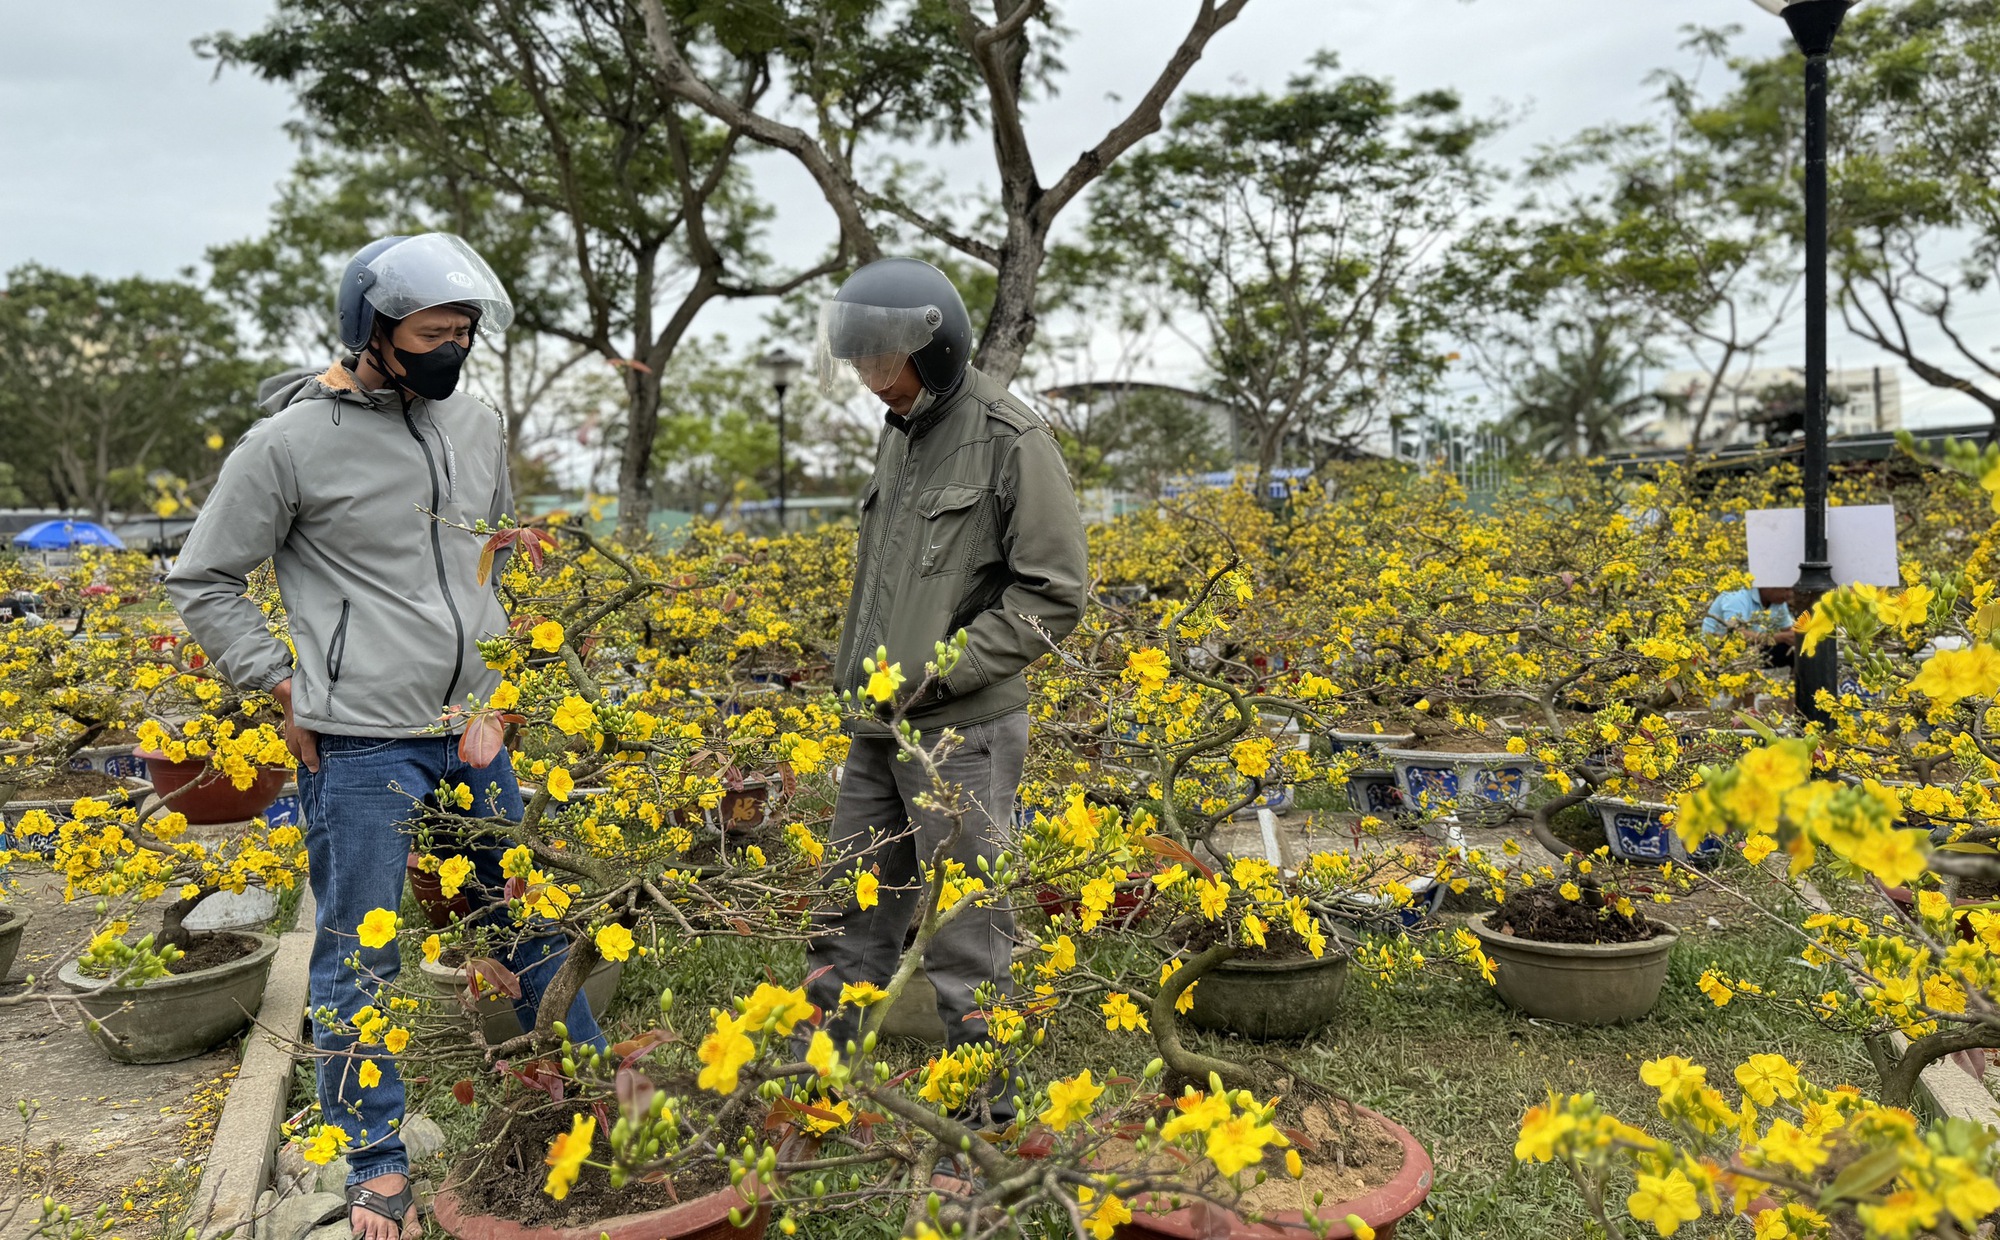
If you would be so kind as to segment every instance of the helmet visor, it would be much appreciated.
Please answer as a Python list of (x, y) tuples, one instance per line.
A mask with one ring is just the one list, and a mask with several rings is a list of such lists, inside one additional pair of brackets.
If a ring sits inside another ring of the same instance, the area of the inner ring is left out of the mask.
[(385, 250), (366, 265), (375, 278), (365, 295), (378, 314), (399, 320), (421, 310), (444, 305), (464, 304), (478, 311), (478, 328), (487, 333), (505, 332), (515, 318), (511, 300), (497, 276), (479, 254), (463, 239), (447, 233), (428, 233), (411, 237)]
[(815, 354), (815, 368), (823, 394), (831, 396), (850, 394), (854, 380), (870, 391), (880, 391), (894, 381), (911, 355), (929, 344), (943, 320), (942, 312), (934, 305), (909, 308), (881, 307), (829, 300), (821, 305)]

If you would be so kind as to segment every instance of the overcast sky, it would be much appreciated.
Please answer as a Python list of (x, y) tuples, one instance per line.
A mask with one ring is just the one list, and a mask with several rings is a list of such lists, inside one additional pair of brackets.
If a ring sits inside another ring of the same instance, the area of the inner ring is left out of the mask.
[[(292, 112), (287, 92), (235, 71), (218, 77), (189, 47), (201, 33), (257, 26), (272, 7), (270, 0), (68, 0), (10, 6), (0, 104), (0, 270), (26, 262), (107, 275), (168, 275), (201, 262), (207, 246), (257, 233), (295, 152), (282, 127)], [(1335, 49), (1346, 69), (1391, 77), (1402, 91), (1449, 87), (1482, 112), (1503, 108), (1519, 119), (1489, 153), (1502, 163), (1589, 125), (1643, 115), (1654, 93), (1646, 76), (1664, 66), (1691, 63), (1679, 46), (1686, 25), (1740, 25), (1761, 50), (1780, 46), (1784, 26), (1745, 0), (1252, 0), (1243, 18), (1218, 36), (1190, 79), (1191, 88), (1280, 87), (1316, 49)], [(1045, 181), (1096, 138), (1146, 86), (1184, 29), (1193, 0), (1069, 0), (1059, 8), (1075, 35), (1061, 55), (1068, 68), (1060, 97), (1035, 109), (1030, 132)], [(830, 234), (818, 197), (785, 159), (770, 157), (761, 180), (780, 207), (777, 253), (817, 248)], [(1977, 407), (1906, 383), (1905, 409), (1921, 420), (1977, 418)], [(984, 146), (974, 146), (937, 162), (968, 189), (991, 160)], [(1839, 363), (1865, 366), (1881, 359), (1843, 336), (1835, 323), (1834, 352)], [(705, 320), (703, 330), (755, 331), (755, 312), (740, 309)], [(1802, 332), (1795, 323), (1776, 344), (1779, 361), (1801, 351)]]

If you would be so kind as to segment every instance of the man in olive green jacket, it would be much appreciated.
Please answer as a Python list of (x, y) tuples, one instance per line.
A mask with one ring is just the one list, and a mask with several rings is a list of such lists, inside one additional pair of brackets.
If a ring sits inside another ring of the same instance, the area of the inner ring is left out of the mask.
[[(873, 478), (862, 496), (856, 574), (835, 669), (836, 688), (860, 692), (868, 681), (862, 662), (884, 647), (908, 678), (908, 719), (930, 742), (948, 728), (965, 739), (941, 767), (944, 779), (962, 788), (974, 807), (948, 855), (972, 872), (1003, 849), (1029, 740), (1025, 670), (1077, 626), (1086, 591), (1086, 545), (1080, 515), (1056, 441), (1043, 420), (966, 362), (972, 332), (960, 297), (943, 273), (914, 259), (886, 259), (858, 270), (821, 312), (821, 362), (828, 368), (850, 366), (888, 408)], [(922, 869), (952, 835), (953, 823), (917, 802), (929, 789), (919, 766), (898, 760), (887, 726), (865, 719), (855, 725), (831, 833), (844, 864), (874, 871), (880, 895), (866, 910), (856, 902), (828, 917), (808, 949), (809, 994), (825, 1012), (838, 1008), (842, 986), (861, 981), (885, 984), (899, 963), (922, 884)], [(967, 909), (931, 942), (925, 962), (950, 1047), (988, 1036), (974, 993), (983, 983), (1008, 992), (1015, 926), (1008, 908)], [(935, 660), (935, 645), (963, 629), (965, 654), (948, 675), (926, 685), (923, 666)], [(976, 1120), (1006, 1123), (1016, 1109), (1010, 1096), (975, 1103)], [(852, 1014), (828, 1028), (840, 1046), (856, 1031)]]

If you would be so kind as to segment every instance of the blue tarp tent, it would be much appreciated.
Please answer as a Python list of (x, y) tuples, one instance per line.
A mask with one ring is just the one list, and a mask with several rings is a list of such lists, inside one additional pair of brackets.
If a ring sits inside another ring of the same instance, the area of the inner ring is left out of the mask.
[(80, 546), (100, 546), (122, 549), (125, 544), (111, 531), (93, 522), (65, 520), (49, 520), (31, 526), (14, 536), (11, 543), (17, 548), (28, 550), (51, 551), (64, 550)]

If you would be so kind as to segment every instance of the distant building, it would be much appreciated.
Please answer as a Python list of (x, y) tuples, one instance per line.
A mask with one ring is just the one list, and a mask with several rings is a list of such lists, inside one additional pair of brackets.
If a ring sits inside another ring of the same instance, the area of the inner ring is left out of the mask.
[[(1867, 367), (1829, 371), (1829, 435), (1873, 434), (1902, 428), (1899, 369), (1893, 367)], [(1764, 432), (1748, 417), (1760, 409), (1764, 394), (1774, 388), (1803, 387), (1804, 372), (1796, 367), (1765, 367), (1744, 370), (1730, 376), (1711, 404), (1703, 434), (1705, 448), (1757, 442)], [(1667, 406), (1628, 428), (1626, 437), (1636, 446), (1669, 449), (1686, 449), (1709, 388), (1709, 374), (1696, 371), (1673, 371), (1664, 377), (1657, 391)]]

